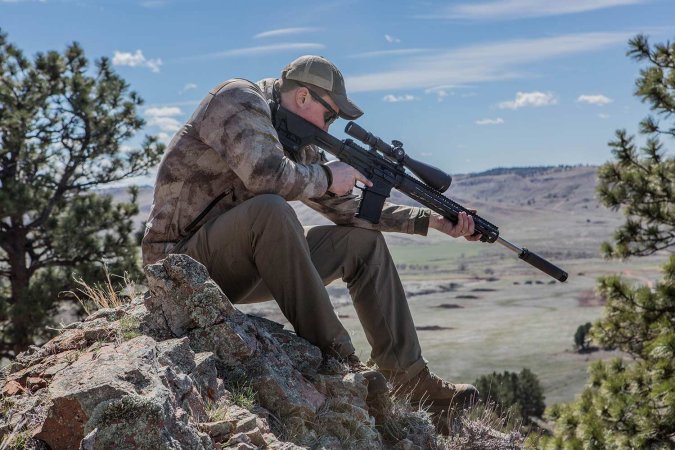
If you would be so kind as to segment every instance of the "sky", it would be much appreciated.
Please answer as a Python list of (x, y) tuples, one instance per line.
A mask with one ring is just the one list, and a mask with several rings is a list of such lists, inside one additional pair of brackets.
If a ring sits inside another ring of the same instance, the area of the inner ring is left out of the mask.
[[(155, 134), (167, 143), (212, 87), (229, 78), (259, 79), (278, 76), (285, 65), (300, 55), (317, 54), (332, 60), (343, 72), (349, 97), (366, 112), (357, 123), (386, 141), (401, 140), (408, 154), (453, 174), (477, 172), (497, 167), (554, 165), (601, 164), (612, 157), (607, 143), (619, 128), (636, 134), (639, 122), (650, 110), (632, 94), (641, 65), (626, 56), (628, 39), (639, 33), (647, 34), (652, 42), (665, 42), (675, 37), (675, 0), (549, 0), (370, 1), (366, 0), (318, 1), (297, 0), (248, 2), (184, 0), (0, 0), (0, 29), (29, 56), (41, 51), (61, 50), (76, 40), (91, 60), (108, 57), (116, 70), (146, 102), (138, 111), (147, 122), (140, 135)], [(329, 132), (343, 139), (346, 122), (338, 119)]]

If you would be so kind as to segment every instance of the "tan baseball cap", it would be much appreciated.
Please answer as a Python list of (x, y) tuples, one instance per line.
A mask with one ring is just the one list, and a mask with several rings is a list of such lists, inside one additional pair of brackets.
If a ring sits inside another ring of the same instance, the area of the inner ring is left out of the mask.
[(304, 55), (293, 61), (284, 68), (281, 75), (283, 81), (286, 79), (313, 85), (324, 89), (339, 108), (339, 116), (348, 120), (353, 120), (363, 115), (363, 111), (350, 100), (347, 96), (343, 77), (341, 73), (335, 65), (326, 59), (320, 56), (308, 55)]

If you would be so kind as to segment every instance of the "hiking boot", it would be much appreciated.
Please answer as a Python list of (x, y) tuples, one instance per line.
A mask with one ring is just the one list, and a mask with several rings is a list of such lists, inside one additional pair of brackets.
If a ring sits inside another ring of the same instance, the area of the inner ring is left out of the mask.
[(368, 383), (368, 398), (388, 392), (387, 381), (383, 374), (363, 364), (355, 354), (350, 354), (344, 361), (347, 366), (348, 366), (351, 373), (359, 373), (364, 376)]
[(391, 380), (394, 387), (394, 394), (399, 397), (407, 398), (413, 406), (418, 406), (429, 407), (433, 410), (437, 411), (454, 407), (466, 408), (477, 402), (479, 393), (475, 386), (468, 384), (456, 384), (448, 383), (429, 371), (428, 367), (425, 367), (419, 374), (407, 382), (397, 382), (395, 379)]

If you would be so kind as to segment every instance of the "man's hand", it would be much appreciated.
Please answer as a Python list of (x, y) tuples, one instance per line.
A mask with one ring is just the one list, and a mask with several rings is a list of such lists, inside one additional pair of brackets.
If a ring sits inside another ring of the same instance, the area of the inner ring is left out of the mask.
[(470, 241), (476, 241), (480, 239), (481, 233), (474, 235), (475, 229), (474, 221), (472, 216), (464, 212), (460, 212), (458, 215), (458, 220), (456, 224), (454, 224), (449, 220), (433, 211), (430, 217), (429, 227), (437, 230), (443, 233), (456, 238), (461, 236)]
[(372, 187), (372, 182), (351, 166), (338, 160), (333, 160), (326, 163), (325, 166), (328, 167), (332, 175), (332, 183), (328, 190), (329, 191), (339, 196), (347, 194), (354, 188), (356, 181), (359, 181), (368, 187)]

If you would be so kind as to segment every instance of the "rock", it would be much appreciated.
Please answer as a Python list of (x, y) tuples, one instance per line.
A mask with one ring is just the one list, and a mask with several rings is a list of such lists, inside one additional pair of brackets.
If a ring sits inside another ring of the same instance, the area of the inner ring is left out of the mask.
[(8, 397), (17, 395), (26, 392), (26, 390), (21, 384), (14, 380), (10, 380), (12, 381), (7, 382), (2, 389), (2, 395)]
[(202, 423), (199, 424), (199, 429), (208, 434), (212, 438), (214, 442), (223, 442), (229, 439), (230, 436), (234, 430), (234, 425), (229, 421), (222, 421)]
[(184, 338), (172, 339), (157, 343), (158, 356), (157, 357), (159, 363), (163, 365), (176, 367), (181, 373), (190, 373), (196, 368), (195, 355), (190, 346), (189, 341), (185, 336)]
[(195, 354), (195, 367), (190, 375), (195, 384), (197, 389), (205, 399), (213, 401), (222, 397), (226, 394), (223, 381), (217, 377), (216, 360), (212, 352), (203, 352)]
[(230, 366), (234, 366), (238, 365), (252, 357), (256, 353), (257, 345), (257, 341), (252, 330), (246, 330), (237, 323), (221, 323), (208, 327), (195, 329), (189, 335), (189, 340), (193, 349), (198, 352), (211, 352), (226, 365)]
[(28, 377), (26, 381), (26, 387), (32, 392), (34, 392), (47, 386), (47, 382), (45, 379), (38, 377)]
[(169, 442), (183, 444), (188, 448), (211, 448), (201, 443), (203, 439), (196, 430), (188, 426), (183, 406), (189, 407), (197, 417), (206, 417), (203, 402), (192, 381), (187, 374), (180, 371), (195, 368), (194, 354), (184, 340), (173, 340), (159, 344), (147, 336), (141, 336), (118, 345), (107, 344), (96, 351), (85, 353), (70, 366), (55, 374), (48, 388), (51, 403), (45, 420), (37, 431), (36, 437), (48, 443), (53, 450), (78, 448), (81, 440), (87, 435), (86, 444), (92, 448), (113, 448), (119, 441), (119, 448), (183, 448)]
[(353, 405), (368, 411), (368, 406), (366, 402), (367, 394), (367, 380), (359, 373), (348, 373), (344, 375), (318, 375), (314, 382), (317, 389), (325, 396), (331, 398), (339, 398), (346, 403)]
[[(92, 449), (148, 449), (213, 449), (211, 442), (206, 435), (202, 436), (187, 424), (187, 419), (177, 421), (163, 394), (153, 396), (144, 396), (130, 395), (100, 403), (96, 408), (87, 425), (88, 438), (93, 441)], [(95, 432), (93, 437), (88, 437), (91, 432)]]
[(407, 439), (403, 439), (397, 443), (392, 448), (392, 450), (422, 450), (422, 448), (411, 441)]
[(222, 321), (223, 316), (233, 313), (234, 308), (215, 282), (209, 278), (206, 268), (188, 256), (171, 254), (157, 263), (146, 266), (145, 271), (148, 281), (150, 294), (145, 299), (145, 305), (150, 313), (163, 317), (168, 327), (176, 337), (182, 337), (193, 329), (207, 327)]
[(293, 362), (269, 333), (256, 327), (254, 321), (233, 307), (214, 282), (208, 278), (208, 274), (202, 265), (185, 255), (169, 255), (166, 259), (146, 267), (150, 286), (151, 296), (147, 298), (145, 303), (149, 310), (164, 316), (174, 334), (181, 336), (187, 332), (192, 349), (198, 352), (211, 352), (228, 367), (243, 366), (262, 406), (282, 416), (297, 415), (311, 419), (326, 398), (295, 369)]
[(150, 367), (154, 360), (155, 341), (148, 337), (140, 337), (123, 344), (118, 350), (113, 344), (105, 345), (96, 352), (85, 353), (71, 365), (54, 376), (48, 389), (51, 401), (51, 405), (48, 410), (47, 418), (35, 436), (45, 441), (55, 450), (62, 449), (77, 448), (84, 435), (84, 426), (99, 404), (110, 399), (119, 398), (151, 384)]
[(321, 352), (318, 348), (289, 330), (285, 330), (282, 325), (267, 319), (255, 316), (248, 316), (249, 319), (253, 321), (257, 328), (265, 330), (276, 342), (279, 347), (284, 351), (291, 361), (293, 366), (304, 375), (311, 378), (315, 376), (323, 361), (323, 357)]

